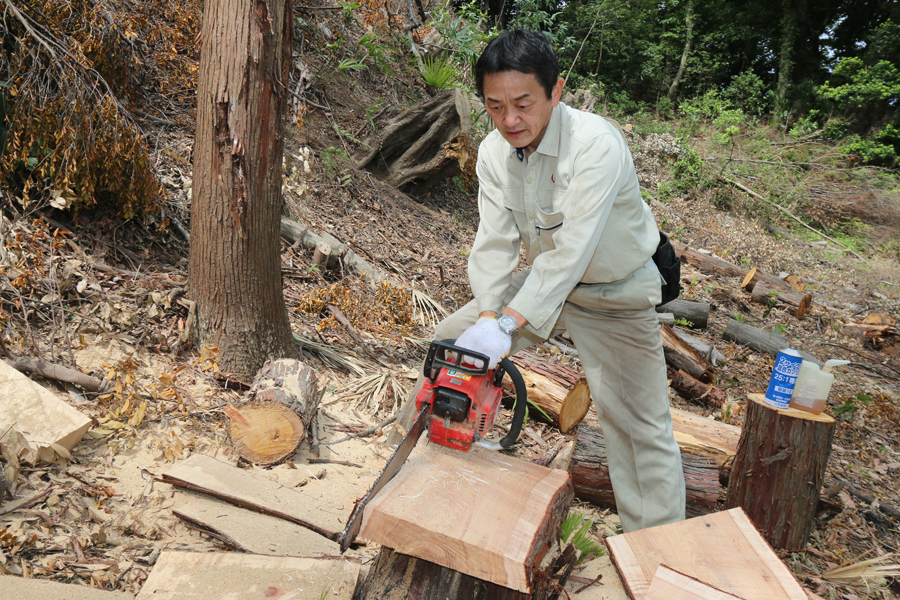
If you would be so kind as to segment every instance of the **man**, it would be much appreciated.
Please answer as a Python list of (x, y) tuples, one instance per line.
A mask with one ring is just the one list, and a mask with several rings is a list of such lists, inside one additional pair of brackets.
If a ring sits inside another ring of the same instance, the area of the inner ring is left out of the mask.
[[(610, 476), (621, 521), (625, 532), (684, 519), (685, 491), (679, 449), (674, 439), (667, 396), (666, 373), (655, 305), (660, 302), (662, 279), (652, 259), (660, 238), (652, 213), (642, 199), (632, 159), (623, 135), (604, 118), (559, 104), (564, 83), (550, 41), (541, 34), (517, 30), (503, 33), (489, 43), (476, 65), (476, 85), (496, 128), (480, 145), (477, 165), (480, 223), (468, 264), (474, 300), (437, 326), (435, 339), (456, 338), (456, 345), (489, 356), (493, 368), (503, 357), (567, 330), (578, 351), (606, 440)], [(530, 269), (516, 273), (520, 246), (525, 248)]]

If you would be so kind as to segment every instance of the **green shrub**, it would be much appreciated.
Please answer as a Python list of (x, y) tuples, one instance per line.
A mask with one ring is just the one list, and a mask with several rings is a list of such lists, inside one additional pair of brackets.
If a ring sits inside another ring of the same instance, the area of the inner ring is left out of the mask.
[(429, 87), (437, 89), (452, 88), (459, 82), (460, 76), (458, 67), (446, 58), (442, 59), (435, 57), (426, 57), (420, 70), (420, 72), (425, 82)]
[(690, 146), (686, 140), (679, 140), (679, 143), (683, 149), (682, 153), (673, 165), (673, 179), (676, 190), (682, 193), (687, 193), (692, 190), (707, 188), (710, 186), (710, 180), (708, 176), (704, 174), (703, 167), (703, 162), (696, 150)]
[(865, 65), (862, 59), (855, 57), (846, 57), (841, 60), (833, 71), (832, 78), (819, 88), (819, 95), (833, 101), (843, 108), (855, 107), (860, 108), (869, 103), (894, 102), (900, 98), (900, 70), (889, 61), (882, 60), (870, 67)]
[(732, 78), (731, 82), (722, 95), (743, 111), (749, 114), (760, 115), (769, 108), (771, 99), (766, 86), (762, 79), (751, 70), (747, 70)]
[(731, 101), (724, 97), (718, 90), (713, 89), (700, 96), (686, 100), (679, 105), (678, 110), (681, 115), (700, 120), (704, 119), (709, 120), (715, 120), (722, 112), (733, 108)]

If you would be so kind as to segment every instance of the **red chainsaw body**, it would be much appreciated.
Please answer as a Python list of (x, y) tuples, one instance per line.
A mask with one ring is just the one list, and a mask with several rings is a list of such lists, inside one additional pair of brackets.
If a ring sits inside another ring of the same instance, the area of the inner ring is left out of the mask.
[(432, 405), (432, 414), (429, 425), (429, 441), (448, 447), (465, 451), (471, 449), (472, 443), (484, 435), (493, 426), (502, 396), (502, 387), (494, 385), (496, 370), (490, 370), (481, 375), (462, 372), (454, 369), (442, 368), (434, 379), (426, 378), (424, 386), (416, 397), (416, 411), (421, 410), (422, 405), (427, 403)]

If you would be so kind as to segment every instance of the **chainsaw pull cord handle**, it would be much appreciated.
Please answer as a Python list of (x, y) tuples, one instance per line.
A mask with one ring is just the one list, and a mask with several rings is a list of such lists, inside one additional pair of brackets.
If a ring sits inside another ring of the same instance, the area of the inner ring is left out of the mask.
[(506, 357), (500, 361), (500, 367), (508, 373), (513, 382), (515, 388), (516, 394), (513, 417), (509, 432), (499, 442), (500, 446), (505, 449), (511, 447), (517, 440), (523, 427), (527, 410), (527, 389), (523, 378), (514, 363)]

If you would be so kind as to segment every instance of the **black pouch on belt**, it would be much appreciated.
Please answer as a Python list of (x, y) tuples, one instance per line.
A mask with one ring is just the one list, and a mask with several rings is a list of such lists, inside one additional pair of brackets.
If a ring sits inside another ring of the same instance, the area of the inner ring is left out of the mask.
[(660, 305), (665, 304), (677, 298), (681, 289), (680, 275), (681, 269), (680, 261), (677, 256), (674, 249), (665, 233), (659, 231), (660, 240), (656, 251), (652, 258), (663, 278), (664, 282), (662, 286), (662, 300)]

